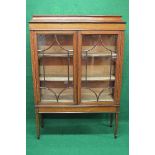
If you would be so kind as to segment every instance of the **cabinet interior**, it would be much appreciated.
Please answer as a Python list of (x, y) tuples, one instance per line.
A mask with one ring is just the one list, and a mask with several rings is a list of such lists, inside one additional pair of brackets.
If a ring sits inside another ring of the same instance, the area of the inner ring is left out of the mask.
[[(74, 57), (75, 47), (73, 43), (73, 35), (67, 34), (38, 34), (37, 36), (38, 50), (37, 48), (38, 55), (39, 69), (40, 91), (40, 95), (41, 103), (54, 103), (73, 104), (75, 99), (74, 89), (74, 82), (77, 82), (73, 74), (75, 60)], [(116, 45), (117, 43), (117, 35), (107, 34), (88, 34), (82, 35), (81, 54), (81, 62), (77, 65), (81, 65), (81, 102), (95, 102), (97, 103), (105, 101), (114, 101), (115, 72), (117, 55)], [(81, 52), (75, 51), (79, 54)]]

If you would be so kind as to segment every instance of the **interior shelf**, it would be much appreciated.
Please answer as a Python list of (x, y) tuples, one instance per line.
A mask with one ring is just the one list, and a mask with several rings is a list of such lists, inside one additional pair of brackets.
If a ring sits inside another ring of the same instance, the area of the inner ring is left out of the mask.
[[(111, 57), (112, 55), (113, 58), (117, 57), (117, 54), (115, 52), (109, 53), (95, 52), (93, 53), (89, 53), (87, 56), (90, 57)], [(85, 57), (86, 55), (87, 54), (82, 54), (83, 57)]]
[[(88, 102), (92, 101), (93, 102), (97, 102), (97, 98), (96, 96), (97, 95), (99, 97), (98, 99), (99, 103), (101, 101), (112, 101), (114, 100), (112, 95), (113, 93), (113, 88), (104, 88), (104, 91), (103, 88), (82, 88), (81, 91), (81, 101), (84, 102)], [(95, 92), (97, 94), (95, 95)]]
[[(110, 77), (108, 76), (106, 77), (87, 77), (87, 82), (88, 81), (109, 81), (110, 79)], [(111, 76), (111, 80), (115, 81), (113, 80), (115, 80), (115, 76)], [(82, 81), (84, 81), (86, 78), (84, 77), (82, 77)]]
[[(72, 56), (73, 56), (74, 50), (70, 49), (73, 47), (71, 46), (65, 46), (63, 47), (67, 50), (66, 51), (63, 49), (62, 49), (58, 46), (54, 46), (44, 52), (44, 54), (40, 52), (42, 51), (40, 50), (38, 50), (38, 54), (39, 58), (42, 58), (43, 56), (46, 57), (68, 57), (68, 53), (69, 51), (69, 55)], [(111, 55), (114, 59), (117, 55), (117, 53), (113, 51), (114, 52), (111, 52), (105, 49), (101, 46), (99, 46), (95, 48), (92, 52), (88, 52), (88, 55), (86, 56), (91, 57), (111, 57)], [(85, 49), (88, 49), (92, 46), (88, 47), (90, 46), (83, 46), (82, 55), (83, 56), (85, 56), (85, 52), (88, 51)], [(113, 50), (114, 50), (115, 46), (110, 46), (109, 48)], [(40, 48), (45, 49), (49, 47), (43, 46)]]
[[(101, 97), (99, 101), (97, 102), (108, 101), (114, 101), (113, 97), (111, 96), (113, 95), (108, 95), (104, 97)], [(96, 99), (92, 99), (88, 97), (89, 98), (81, 99), (82, 102), (96, 102)]]
[[(96, 52), (94, 53), (89, 54), (86, 56), (91, 57), (111, 57), (112, 55), (113, 58), (117, 57), (117, 54), (113, 52), (111, 53), (113, 54), (107, 53), (99, 53)], [(39, 58), (46, 57), (68, 57), (68, 55), (69, 54), (63, 53), (49, 53), (47, 54), (38, 54), (39, 56)], [(72, 53), (70, 54), (69, 55), (71, 57), (74, 55)], [(85, 54), (82, 54), (82, 56), (85, 56)]]
[[(87, 81), (109, 81), (110, 79), (109, 75), (108, 77), (87, 77)], [(67, 81), (68, 79), (68, 77), (45, 77), (45, 81)], [(112, 82), (113, 81), (115, 80), (115, 76), (112, 75), (111, 78)], [(44, 81), (44, 77), (40, 77), (40, 81)], [(69, 80), (72, 81), (73, 81), (73, 77), (70, 77)], [(82, 77), (82, 81), (86, 80), (85, 79), (85, 77)]]
[[(73, 104), (73, 88), (65, 88), (67, 89), (63, 88), (41, 88), (40, 90), (42, 98), (41, 96), (41, 102), (59, 102), (57, 103), (62, 102), (72, 102)], [(59, 99), (56, 98), (59, 96)]]
[[(57, 102), (56, 99), (52, 99), (54, 100), (50, 99), (49, 100), (47, 99), (43, 99), (42, 98), (41, 103), (54, 103), (55, 102), (56, 103)], [(63, 103), (67, 102), (65, 103), (70, 104), (68, 103), (73, 104), (73, 100), (63, 99), (62, 101), (62, 99), (58, 102), (61, 103), (61, 102)]]
[[(45, 81), (67, 81), (68, 80), (68, 77), (45, 77)], [(40, 81), (44, 81), (44, 77), (40, 77)], [(69, 78), (71, 82), (72, 80), (73, 82), (73, 77), (72, 77)]]
[(63, 45), (61, 47), (57, 45), (54, 45), (49, 48), (49, 46), (45, 45), (40, 45), (38, 51), (37, 49), (38, 53), (44, 51), (44, 53), (59, 53), (57, 52), (64, 53), (65, 52), (66, 54), (66, 50), (67, 51), (73, 52), (73, 46), (69, 46)]
[[(113, 97), (111, 96), (113, 95), (108, 95), (104, 98), (100, 98), (99, 102), (108, 101), (114, 101)], [(44, 99), (43, 100), (42, 98), (41, 103), (50, 103), (57, 102), (57, 101), (53, 99), (54, 100), (48, 99), (50, 100)], [(91, 99), (87, 98), (88, 99), (82, 99), (81, 102), (96, 102), (96, 100), (95, 99)], [(68, 105), (69, 103), (72, 104), (73, 100), (69, 100), (66, 99), (58, 101), (63, 103), (67, 102)]]
[[(61, 94), (59, 99), (58, 102), (57, 101), (56, 97), (55, 96), (50, 90), (46, 88), (47, 89), (41, 89), (41, 97), (42, 95), (41, 103), (47, 103), (54, 102), (59, 104), (59, 103), (63, 102), (62, 103), (70, 104), (73, 103), (73, 88), (69, 89), (67, 89)], [(82, 96), (81, 101), (84, 102), (97, 102), (97, 100), (94, 94), (95, 93), (93, 93), (88, 89), (83, 89), (82, 87)], [(114, 101), (113, 97), (111, 93), (112, 93), (112, 90), (108, 89), (104, 89), (106, 90), (101, 94), (99, 99), (98, 102), (107, 101)], [(51, 88), (57, 95), (65, 88)], [(98, 88), (93, 89), (98, 95), (101, 90), (101, 87), (100, 89)]]
[[(39, 58), (46, 57), (68, 57), (68, 55), (67, 53), (50, 53), (40, 54), (41, 53), (38, 54)], [(71, 57), (74, 55), (72, 53), (70, 54), (69, 55)]]

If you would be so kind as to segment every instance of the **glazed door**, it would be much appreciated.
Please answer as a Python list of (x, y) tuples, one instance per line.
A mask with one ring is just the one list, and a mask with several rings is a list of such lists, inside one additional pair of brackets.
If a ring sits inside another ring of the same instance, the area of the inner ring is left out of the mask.
[(117, 47), (118, 42), (117, 40), (118, 36), (118, 32), (106, 31), (90, 31), (92, 32), (86, 31), (82, 31), (84, 32), (79, 33), (78, 37), (79, 39), (79, 51), (78, 64), (79, 68), (78, 79), (79, 83), (78, 90), (78, 99), (80, 104), (112, 104), (114, 103), (115, 93), (115, 86), (116, 72), (117, 56), (118, 52)]
[(39, 96), (40, 104), (46, 104), (48, 105), (53, 104), (58, 105), (77, 104), (77, 100), (76, 75), (76, 33), (71, 31), (67, 32), (55, 31), (56, 32), (50, 31), (44, 32), (38, 31), (37, 34), (37, 48), (38, 60), (39, 88), (38, 93), (39, 91)]

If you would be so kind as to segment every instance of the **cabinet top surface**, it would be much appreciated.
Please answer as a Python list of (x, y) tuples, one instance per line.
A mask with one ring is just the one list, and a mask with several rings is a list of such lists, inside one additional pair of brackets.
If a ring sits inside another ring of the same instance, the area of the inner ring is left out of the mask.
[(122, 20), (122, 16), (106, 15), (83, 15), (85, 16), (79, 15), (33, 15), (32, 20), (31, 19), (30, 23), (69, 23), (67, 22), (72, 23), (120, 23), (124, 24), (126, 23)]

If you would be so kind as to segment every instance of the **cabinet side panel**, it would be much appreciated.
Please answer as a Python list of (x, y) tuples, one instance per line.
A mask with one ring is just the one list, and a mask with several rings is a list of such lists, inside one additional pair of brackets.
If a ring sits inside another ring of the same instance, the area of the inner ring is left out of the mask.
[(38, 104), (39, 102), (39, 96), (38, 92), (39, 94), (38, 87), (38, 80), (37, 82), (38, 76), (38, 69), (37, 65), (38, 67), (37, 59), (37, 55), (36, 51), (37, 53), (36, 44), (37, 46), (36, 41), (37, 43), (36, 37), (36, 33), (34, 31), (30, 31), (30, 38), (31, 54), (32, 70), (33, 82), (34, 94), (35, 104)]
[(115, 104), (120, 104), (121, 87), (122, 79), (122, 68), (123, 60), (124, 44), (124, 31), (120, 31), (119, 35), (118, 36), (117, 44), (118, 56), (116, 64), (116, 74), (115, 89), (114, 96)]

